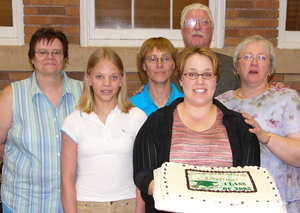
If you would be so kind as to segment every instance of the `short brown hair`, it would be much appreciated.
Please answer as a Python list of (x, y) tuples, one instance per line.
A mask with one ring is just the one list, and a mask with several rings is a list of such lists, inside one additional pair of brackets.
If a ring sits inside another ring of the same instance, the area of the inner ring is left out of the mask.
[(53, 42), (54, 39), (58, 39), (61, 41), (63, 48), (64, 59), (68, 59), (68, 41), (66, 36), (63, 32), (59, 30), (55, 30), (51, 27), (43, 27), (45, 28), (41, 28), (34, 33), (31, 38), (29, 46), (28, 56), (31, 61), (34, 57), (35, 53), (35, 49), (36, 45), (39, 41), (44, 40), (48, 43)]
[(178, 68), (175, 75), (180, 80), (184, 69), (185, 61), (191, 56), (195, 54), (198, 54), (207, 56), (211, 59), (213, 66), (214, 72), (217, 76), (217, 80), (219, 80), (220, 76), (219, 64), (219, 60), (215, 53), (209, 48), (208, 48), (204, 46), (199, 46), (201, 47), (190, 47), (185, 49), (180, 55), (177, 61)]
[(145, 57), (147, 53), (148, 52), (152, 50), (153, 50), (154, 46), (157, 50), (164, 51), (168, 52), (167, 53), (171, 54), (175, 65), (174, 72), (176, 69), (176, 60), (178, 55), (178, 51), (169, 40), (163, 37), (153, 37), (148, 39), (143, 43), (143, 44), (138, 55), (137, 56), (137, 66), (142, 84), (146, 84), (148, 81), (148, 77), (146, 73), (143, 69), (143, 65), (145, 61)]

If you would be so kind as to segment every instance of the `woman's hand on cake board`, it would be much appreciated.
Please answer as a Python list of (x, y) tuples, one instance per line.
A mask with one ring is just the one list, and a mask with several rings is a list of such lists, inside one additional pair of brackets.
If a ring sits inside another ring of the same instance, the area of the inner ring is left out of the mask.
[(149, 195), (153, 196), (154, 188), (154, 180), (152, 180), (149, 185), (148, 190), (148, 195)]
[(286, 135), (286, 137), (281, 136), (273, 133), (268, 133), (270, 134), (270, 138), (268, 138), (267, 132), (261, 128), (261, 127), (258, 122), (248, 114), (244, 112), (241, 112), (244, 118), (246, 123), (253, 127), (249, 129), (250, 132), (255, 134), (257, 137), (260, 143), (265, 144), (270, 151), (280, 159), (286, 163), (294, 167), (300, 167), (300, 133), (294, 133)]

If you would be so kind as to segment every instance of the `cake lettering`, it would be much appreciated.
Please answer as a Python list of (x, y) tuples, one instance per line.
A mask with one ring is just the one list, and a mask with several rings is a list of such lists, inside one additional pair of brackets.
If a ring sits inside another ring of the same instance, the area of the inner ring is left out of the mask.
[(206, 191), (229, 192), (256, 192), (256, 188), (253, 182), (249, 173), (247, 172), (243, 172), (211, 171), (202, 171), (190, 169), (186, 169), (187, 186), (189, 190)]

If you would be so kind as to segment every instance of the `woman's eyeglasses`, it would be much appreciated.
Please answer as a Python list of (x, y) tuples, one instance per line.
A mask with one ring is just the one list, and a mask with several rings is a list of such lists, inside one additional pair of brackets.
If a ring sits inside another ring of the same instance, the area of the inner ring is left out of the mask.
[(250, 62), (254, 61), (255, 58), (258, 63), (263, 63), (267, 61), (267, 59), (271, 61), (272, 60), (264, 55), (259, 55), (255, 57), (251, 55), (244, 55), (244, 56), (237, 58), (237, 60), (241, 59), (246, 62)]
[(35, 51), (35, 53), (36, 53), (42, 58), (46, 58), (49, 54), (50, 53), (51, 53), (54, 58), (58, 58), (62, 57), (63, 53), (63, 51), (53, 51), (51, 52), (44, 50), (38, 50), (40, 51)]
[(150, 56), (145, 59), (146, 60), (150, 62), (148, 63), (154, 64), (158, 63), (158, 60), (160, 59), (162, 63), (170, 63), (172, 60), (170, 56), (163, 56), (159, 58), (159, 57), (155, 56)]
[(211, 79), (217, 74), (210, 72), (205, 72), (201, 74), (192, 72), (189, 72), (182, 75), (186, 76), (189, 79), (196, 80), (199, 76), (203, 76), (201, 77), (206, 80)]

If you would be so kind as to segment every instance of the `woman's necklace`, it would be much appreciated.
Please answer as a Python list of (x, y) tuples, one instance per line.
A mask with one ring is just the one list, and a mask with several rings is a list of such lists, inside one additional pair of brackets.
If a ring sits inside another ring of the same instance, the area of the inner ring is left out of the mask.
[[(236, 93), (236, 96), (241, 99), (243, 99), (245, 98), (240, 95), (239, 94), (241, 90), (241, 88), (239, 88)], [(267, 91), (271, 88), (271, 85), (270, 82), (268, 87), (263, 93)]]

